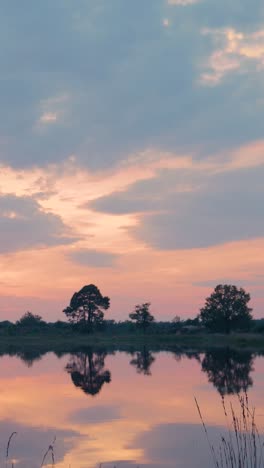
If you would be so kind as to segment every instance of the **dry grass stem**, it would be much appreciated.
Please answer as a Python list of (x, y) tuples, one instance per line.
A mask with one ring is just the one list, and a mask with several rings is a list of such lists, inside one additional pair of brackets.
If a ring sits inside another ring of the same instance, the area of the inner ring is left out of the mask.
[(213, 462), (215, 468), (261, 468), (264, 466), (263, 451), (263, 436), (260, 434), (255, 421), (255, 408), (250, 408), (247, 393), (243, 395), (237, 395), (239, 406), (238, 414), (230, 401), (228, 410), (223, 396), (222, 399), (222, 405), (226, 422), (226, 433), (220, 436), (219, 447), (214, 447), (209, 438), (209, 434), (203, 418), (202, 413), (196, 398), (195, 402), (198, 412), (209, 446)]

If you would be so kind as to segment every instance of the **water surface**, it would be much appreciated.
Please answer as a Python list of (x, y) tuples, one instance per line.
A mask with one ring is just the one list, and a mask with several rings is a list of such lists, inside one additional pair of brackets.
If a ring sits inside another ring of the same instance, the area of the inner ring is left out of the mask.
[[(13, 431), (17, 432), (10, 443), (9, 458), (20, 468), (31, 468), (40, 467), (45, 452), (56, 436), (54, 447), (56, 468), (93, 468), (101, 464), (106, 468), (117, 466), (121, 468), (135, 467), (162, 468), (182, 467), (189, 468), (211, 468), (212, 461), (194, 402), (194, 396), (198, 398), (212, 441), (216, 440), (224, 420), (221, 402), (221, 394), (235, 400), (234, 393), (247, 391), (257, 410), (259, 423), (264, 425), (264, 404), (263, 400), (264, 380), (264, 359), (249, 352), (238, 353), (229, 349), (208, 351), (204, 353), (190, 351), (183, 353), (178, 350), (174, 352), (151, 352), (145, 348), (135, 353), (96, 351), (89, 349), (77, 353), (58, 356), (50, 352), (42, 356), (37, 352), (22, 352), (15, 356), (5, 355), (0, 358), (1, 381), (0, 386), (0, 457), (4, 461), (6, 444), (9, 436)], [(51, 453), (47, 453), (46, 466), (51, 462)]]

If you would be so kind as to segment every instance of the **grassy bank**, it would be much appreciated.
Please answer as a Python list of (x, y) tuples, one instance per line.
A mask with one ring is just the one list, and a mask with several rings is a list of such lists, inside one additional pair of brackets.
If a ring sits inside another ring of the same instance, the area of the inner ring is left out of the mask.
[(114, 350), (124, 350), (139, 349), (144, 346), (146, 346), (153, 350), (169, 350), (176, 347), (193, 348), (200, 350), (211, 348), (229, 347), (252, 350), (264, 351), (264, 335), (260, 334), (232, 334), (228, 335), (218, 334), (198, 334), (194, 335), (174, 334), (145, 334), (141, 333), (121, 334), (112, 334), (104, 333), (84, 334), (74, 333), (65, 335), (52, 333), (52, 334), (39, 332), (32, 334), (20, 334), (17, 336), (0, 335), (0, 352), (4, 352), (6, 349), (15, 348), (36, 348), (40, 350), (61, 351), (72, 351), (86, 347), (101, 348), (103, 347)]

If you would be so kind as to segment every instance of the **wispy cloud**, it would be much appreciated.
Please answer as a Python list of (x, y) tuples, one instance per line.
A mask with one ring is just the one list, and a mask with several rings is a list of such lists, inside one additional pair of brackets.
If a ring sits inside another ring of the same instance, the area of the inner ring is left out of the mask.
[(69, 95), (65, 93), (59, 94), (49, 98), (45, 99), (40, 102), (40, 115), (39, 119), (37, 123), (37, 127), (59, 123), (64, 119), (67, 112), (67, 104), (69, 100)]
[(58, 114), (55, 112), (44, 112), (41, 116), (39, 120), (40, 120), (40, 122), (44, 124), (48, 124), (56, 122), (58, 118)]
[(206, 64), (206, 71), (201, 74), (201, 83), (208, 85), (217, 85), (229, 74), (233, 72), (239, 72), (243, 73), (253, 71), (258, 71), (264, 68), (264, 30), (257, 31), (252, 33), (243, 33), (233, 28), (226, 28), (222, 29), (203, 29), (201, 34), (212, 36), (216, 48), (210, 56)]

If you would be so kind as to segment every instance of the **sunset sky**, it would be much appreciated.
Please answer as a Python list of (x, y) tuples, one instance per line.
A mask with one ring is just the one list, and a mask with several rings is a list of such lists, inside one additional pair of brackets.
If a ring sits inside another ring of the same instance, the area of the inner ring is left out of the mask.
[(112, 300), (108, 318), (126, 319), (136, 303), (151, 301), (153, 314), (160, 319), (171, 319), (175, 316), (194, 317), (215, 285), (224, 282), (244, 287), (251, 293), (255, 316), (264, 316), (264, 78), (264, 2), (259, 0), (55, 0), (14, 2), (2, 0), (0, 20), (1, 51), (0, 132), (0, 319), (15, 320), (28, 310), (41, 315), (47, 320), (63, 319), (62, 309), (67, 306), (73, 293), (86, 284), (94, 283)]

